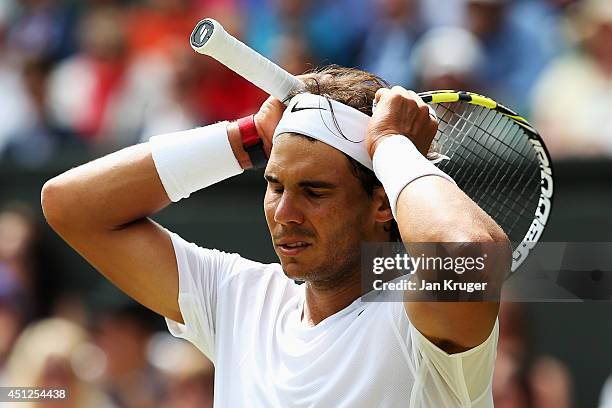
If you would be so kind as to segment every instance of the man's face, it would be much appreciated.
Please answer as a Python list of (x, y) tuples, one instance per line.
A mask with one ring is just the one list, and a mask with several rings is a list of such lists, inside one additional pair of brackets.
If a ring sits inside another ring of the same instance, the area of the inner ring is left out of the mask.
[(373, 202), (367, 195), (360, 182), (351, 171), (350, 164), (342, 153), (324, 143), (289, 134), (283, 134), (276, 139), (266, 169), (265, 176), (268, 183), (264, 201), (264, 210), (274, 247), (286, 275), (291, 278), (332, 286), (358, 272), (360, 259), (360, 243), (372, 235), (375, 225), (375, 211)]

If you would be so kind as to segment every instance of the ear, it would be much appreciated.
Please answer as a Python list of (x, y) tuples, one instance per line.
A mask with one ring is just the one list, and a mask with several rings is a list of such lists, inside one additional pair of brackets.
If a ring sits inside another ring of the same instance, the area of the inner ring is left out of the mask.
[(375, 207), (376, 214), (375, 215), (375, 221), (379, 223), (385, 223), (393, 219), (393, 216), (387, 195), (382, 187), (379, 187), (374, 190), (373, 198), (372, 200)]

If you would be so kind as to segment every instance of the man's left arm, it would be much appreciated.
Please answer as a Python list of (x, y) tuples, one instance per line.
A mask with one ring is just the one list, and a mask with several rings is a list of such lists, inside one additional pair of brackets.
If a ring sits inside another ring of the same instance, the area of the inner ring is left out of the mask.
[[(420, 281), (437, 282), (452, 278), (486, 284), (486, 296), (492, 301), (455, 301), (447, 296), (443, 301), (436, 301), (431, 297), (424, 298), (420, 295), (436, 296), (433, 292), (428, 293), (411, 291), (406, 291), (405, 308), (412, 325), (427, 338), (449, 354), (467, 350), (480, 344), (488, 338), (494, 326), (499, 306), (498, 297), (504, 279), (510, 268), (511, 250), (507, 236), (491, 217), (487, 214), (447, 177), (442, 173), (432, 168), (430, 175), (425, 158), (437, 128), (436, 119), (430, 115), (428, 107), (416, 94), (399, 87), (391, 89), (378, 90), (376, 98), (377, 105), (371, 121), (368, 135), (370, 153), (373, 157), (375, 170), (389, 197), (403, 242), (411, 254), (451, 257), (455, 259), (467, 257), (484, 260), (477, 277), (466, 272), (462, 277), (452, 271), (446, 275), (438, 270), (427, 270), (421, 267), (416, 273), (416, 285), (420, 288)], [(407, 185), (393, 178), (406, 176), (401, 167), (413, 165), (419, 168), (419, 162), (422, 167), (412, 180), (409, 176)], [(408, 140), (404, 140), (396, 135), (405, 135)], [(394, 168), (394, 160), (399, 164)]]
[[(453, 271), (449, 274), (442, 271), (421, 269), (416, 272), (415, 279), (418, 287), (422, 281), (439, 282), (444, 289), (444, 281), (461, 281), (478, 283), (485, 288), (481, 295), (494, 299), (499, 296), (502, 283), (510, 266), (510, 248), (505, 234), (495, 222), (454, 184), (440, 177), (426, 176), (413, 181), (402, 190), (397, 202), (397, 220), (402, 239), (410, 253), (416, 253), (416, 248), (421, 249), (420, 253), (453, 258), (483, 259), (484, 267), (479, 271), (472, 270), (460, 275)], [(481, 344), (488, 338), (495, 323), (499, 305), (499, 301), (453, 301), (448, 298), (435, 301), (429, 299), (437, 295), (448, 296), (448, 291), (436, 292), (407, 292), (405, 308), (411, 323), (430, 340), (448, 353), (461, 352)], [(416, 299), (419, 294), (429, 296), (427, 300)], [(426, 242), (437, 243), (430, 246), (417, 244)], [(456, 292), (458, 296), (466, 293)]]

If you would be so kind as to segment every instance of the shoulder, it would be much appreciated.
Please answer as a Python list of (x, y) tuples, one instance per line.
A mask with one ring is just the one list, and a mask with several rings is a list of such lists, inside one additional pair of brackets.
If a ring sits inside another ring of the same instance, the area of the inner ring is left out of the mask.
[(499, 329), (499, 325), (496, 318), (493, 326), (486, 339), (478, 345), (467, 350), (463, 349), (454, 351), (453, 347), (449, 347), (442, 341), (431, 340), (421, 333), (410, 319), (406, 311), (403, 301), (403, 296), (401, 294), (385, 294), (374, 301), (371, 310), (376, 319), (384, 322), (391, 327), (398, 340), (404, 343), (429, 352), (441, 358), (447, 358), (454, 359), (467, 357), (473, 354), (494, 352), (496, 348)]
[(259, 262), (243, 257), (237, 253), (226, 252), (218, 249), (202, 247), (195, 243), (187, 241), (174, 232), (168, 231), (171, 238), (179, 270), (191, 270), (200, 273), (212, 272), (221, 274), (219, 283), (227, 279), (232, 279), (238, 276), (247, 279), (258, 279), (265, 275), (269, 275), (270, 278), (279, 279), (286, 278), (279, 263), (265, 263)]

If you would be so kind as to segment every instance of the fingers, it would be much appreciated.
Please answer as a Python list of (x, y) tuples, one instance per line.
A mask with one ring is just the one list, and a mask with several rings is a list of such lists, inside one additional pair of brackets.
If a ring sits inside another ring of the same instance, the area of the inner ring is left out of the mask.
[(415, 92), (407, 90), (400, 86), (395, 86), (381, 96), (381, 103), (389, 107), (390, 110), (397, 113), (397, 117), (402, 127), (408, 130), (412, 133), (417, 133), (424, 123), (422, 119), (421, 108), (424, 104), (420, 97)]
[(286, 107), (280, 100), (273, 96), (269, 96), (260, 108), (260, 112), (264, 113), (265, 119), (271, 122), (275, 125), (279, 122)]
[(272, 107), (279, 109), (283, 111), (284, 111), (285, 107), (285, 106), (280, 100), (275, 97), (271, 95), (266, 99), (266, 100), (262, 106), (268, 104)]
[(416, 147), (424, 154), (426, 154), (437, 129), (437, 121), (435, 117), (430, 114), (430, 108), (415, 91), (408, 90), (400, 86), (395, 86), (391, 88), (381, 88), (377, 90), (374, 100), (375, 112), (373, 112), (371, 129), (382, 134), (400, 134), (405, 135), (412, 140)]
[(255, 114), (254, 119), (258, 134), (262, 140), (264, 145), (264, 150), (269, 157), (269, 155), (271, 150), (273, 133), (281, 118), (286, 107), (280, 100), (270, 95), (261, 106), (258, 112)]
[(419, 106), (420, 113), (415, 121), (414, 126), (414, 130), (418, 135), (422, 135), (419, 144), (415, 143), (420, 151), (425, 155), (428, 151), (432, 140), (436, 133), (437, 129), (437, 121), (433, 119), (430, 115), (428, 106)]
[(389, 95), (388, 94), (390, 91), (390, 89), (386, 88), (380, 88), (376, 91), (374, 101), (375, 105), (379, 103), (380, 99), (385, 95)]
[(417, 93), (411, 90), (407, 90), (400, 86), (394, 86), (391, 90), (391, 96), (399, 99), (403, 99), (407, 102), (410, 107), (418, 107), (420, 111), (422, 107), (427, 107), (427, 105), (421, 98)]
[(407, 103), (408, 107), (419, 107), (419, 108), (428, 106), (420, 97), (417, 93), (411, 90), (408, 90), (400, 86), (394, 86), (391, 88), (380, 88), (376, 91), (374, 101), (375, 105), (377, 105), (384, 101), (399, 103), (403, 102)]

